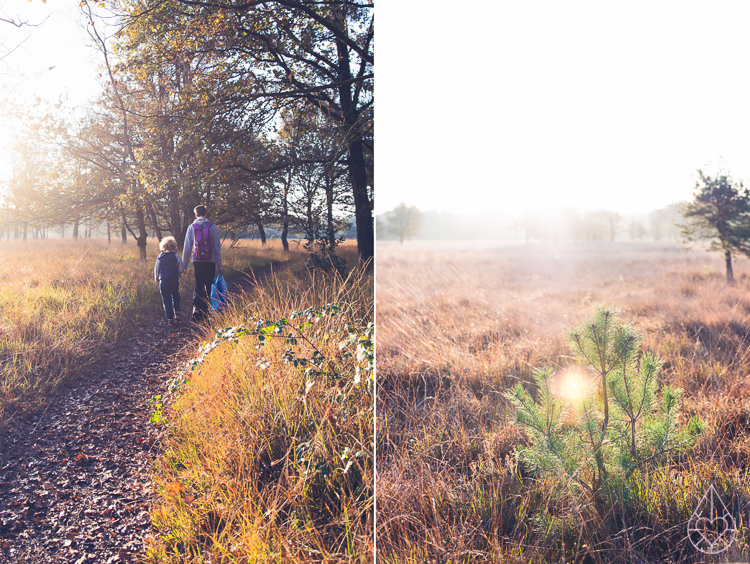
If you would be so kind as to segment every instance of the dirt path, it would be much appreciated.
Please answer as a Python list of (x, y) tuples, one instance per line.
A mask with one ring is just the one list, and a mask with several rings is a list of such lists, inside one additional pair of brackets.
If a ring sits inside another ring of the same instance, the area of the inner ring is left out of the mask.
[[(153, 533), (149, 517), (152, 496), (151, 465), (159, 450), (160, 430), (149, 421), (153, 410), (148, 400), (165, 392), (168, 382), (185, 362), (194, 337), (190, 325), (167, 329), (163, 314), (154, 312), (150, 325), (106, 354), (84, 372), (59, 388), (50, 400), (46, 409), (10, 422), (0, 437), (0, 563), (35, 563), (59, 562), (86, 563), (136, 562), (148, 535)], [(271, 272), (271, 268), (256, 271), (256, 281), (261, 284)], [(255, 284), (245, 280), (229, 286), (247, 291)], [(190, 296), (183, 296), (183, 318), (189, 310)]]

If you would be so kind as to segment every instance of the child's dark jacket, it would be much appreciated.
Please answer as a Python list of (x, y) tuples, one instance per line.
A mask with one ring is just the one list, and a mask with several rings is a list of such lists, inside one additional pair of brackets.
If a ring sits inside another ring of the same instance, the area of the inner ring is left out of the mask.
[(154, 269), (154, 278), (157, 282), (161, 280), (168, 281), (177, 281), (179, 277), (179, 271), (182, 270), (182, 261), (178, 253), (169, 251), (171, 252), (162, 252), (157, 259)]

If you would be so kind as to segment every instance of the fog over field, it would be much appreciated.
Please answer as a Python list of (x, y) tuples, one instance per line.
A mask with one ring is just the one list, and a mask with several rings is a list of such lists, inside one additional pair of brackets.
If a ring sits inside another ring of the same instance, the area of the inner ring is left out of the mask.
[[(595, 241), (599, 240), (620, 241), (678, 239), (680, 230), (679, 225), (684, 222), (681, 215), (682, 203), (674, 203), (666, 207), (635, 214), (629, 214), (603, 209), (598, 210), (563, 208), (556, 211), (529, 211), (522, 213), (508, 213), (501, 210), (495, 211), (479, 210), (475, 213), (456, 213), (431, 209), (420, 210), (415, 206), (408, 209), (418, 210), (416, 225), (412, 235), (406, 240), (423, 241), (483, 240), (518, 241)], [(381, 213), (377, 217), (377, 236), (379, 240), (398, 240), (398, 235), (389, 219), (393, 211)]]

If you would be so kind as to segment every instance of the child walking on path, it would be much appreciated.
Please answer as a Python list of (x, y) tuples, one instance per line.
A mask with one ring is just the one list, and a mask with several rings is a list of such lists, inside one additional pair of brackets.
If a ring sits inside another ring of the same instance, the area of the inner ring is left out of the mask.
[(180, 312), (179, 274), (183, 269), (183, 263), (177, 251), (178, 247), (176, 240), (172, 237), (166, 237), (160, 241), (159, 248), (161, 253), (157, 259), (154, 269), (154, 278), (158, 282), (165, 312), (169, 326), (175, 326), (175, 317), (179, 322)]

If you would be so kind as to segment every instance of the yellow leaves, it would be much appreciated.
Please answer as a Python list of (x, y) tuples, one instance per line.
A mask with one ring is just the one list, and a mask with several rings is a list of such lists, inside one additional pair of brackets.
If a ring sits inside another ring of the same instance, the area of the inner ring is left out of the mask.
[(195, 497), (186, 493), (180, 481), (173, 481), (167, 486), (166, 490), (166, 494), (175, 498), (179, 498), (182, 494), (182, 501), (187, 504), (191, 504), (195, 502)]

